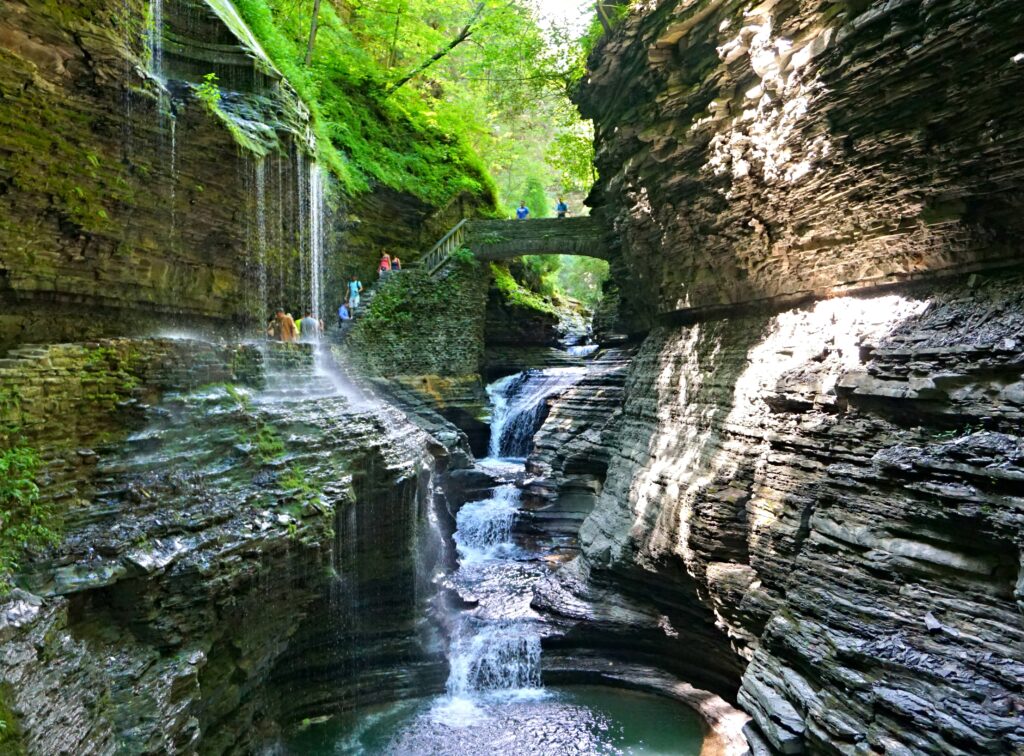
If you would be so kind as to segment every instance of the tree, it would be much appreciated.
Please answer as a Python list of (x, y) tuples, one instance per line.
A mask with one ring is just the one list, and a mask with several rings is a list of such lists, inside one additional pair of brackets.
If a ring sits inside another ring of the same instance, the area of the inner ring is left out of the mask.
[(314, 3), (310, 28), (310, 32), (305, 59), (305, 65), (308, 69), (312, 62), (312, 59), (318, 27), (318, 23), (321, 0), (314, 0)]
[(456, 36), (443, 47), (414, 69), (389, 87), (387, 94), (391, 94), (425, 71), (450, 53), (469, 38), (474, 31), (474, 27), (486, 7), (486, 1), (478, 3), (471, 17)]

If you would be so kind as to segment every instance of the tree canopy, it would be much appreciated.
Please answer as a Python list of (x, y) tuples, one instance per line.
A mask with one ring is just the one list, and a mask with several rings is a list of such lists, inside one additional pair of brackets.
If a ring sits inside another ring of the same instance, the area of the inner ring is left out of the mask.
[[(555, 193), (570, 192), (580, 201), (593, 179), (591, 132), (569, 100), (568, 93), (583, 71), (584, 45), (565, 30), (543, 24), (531, 0), (235, 0), (238, 7), (273, 59), (312, 108), (323, 160), (356, 192), (377, 181), (441, 205), (461, 191), (493, 194), (500, 212), (507, 215), (529, 190), (547, 193), (541, 204), (553, 205)], [(536, 207), (538, 217), (551, 207)]]

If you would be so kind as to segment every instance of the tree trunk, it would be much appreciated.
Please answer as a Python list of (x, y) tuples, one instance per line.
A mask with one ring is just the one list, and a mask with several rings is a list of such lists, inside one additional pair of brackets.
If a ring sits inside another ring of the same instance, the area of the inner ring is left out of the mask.
[(386, 95), (390, 95), (447, 55), (471, 36), (474, 26), (486, 7), (486, 0), (477, 4), (472, 16), (457, 36), (446, 45), (429, 58), (388, 88)]
[(305, 60), (305, 66), (308, 68), (311, 64), (318, 27), (318, 18), (321, 0), (314, 0), (314, 4), (311, 23), (310, 31)]
[(611, 33), (612, 29), (604, 8), (604, 3), (599, 1), (595, 3), (596, 11), (601, 24), (606, 35)]

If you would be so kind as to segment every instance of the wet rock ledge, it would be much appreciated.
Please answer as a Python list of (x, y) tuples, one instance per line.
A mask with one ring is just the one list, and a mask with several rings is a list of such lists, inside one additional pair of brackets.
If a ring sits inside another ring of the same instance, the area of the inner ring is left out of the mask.
[[(0, 709), (7, 724), (4, 746), (33, 753), (182, 752), (245, 753), (304, 716), (350, 705), (357, 694), (387, 696), (443, 675), (437, 655), (416, 626), (428, 593), (415, 581), (437, 554), (426, 535), (434, 476), (448, 465), (449, 450), (393, 410), (355, 407), (324, 384), (308, 350), (298, 347), (219, 346), (188, 340), (110, 340), (16, 350), (0, 364), (0, 391), (16, 399), (4, 404), (3, 429), (41, 456), (40, 480), (48, 503), (60, 511), (62, 545), (34, 557), (17, 576), (18, 589), (0, 601)], [(406, 679), (387, 678), (377, 667), (389, 667), (398, 649), (409, 663)], [(363, 625), (332, 621), (338, 617), (359, 617)]]

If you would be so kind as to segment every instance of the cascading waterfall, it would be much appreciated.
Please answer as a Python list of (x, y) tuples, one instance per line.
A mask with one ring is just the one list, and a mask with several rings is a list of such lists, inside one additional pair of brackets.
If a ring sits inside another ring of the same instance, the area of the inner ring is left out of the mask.
[(520, 501), (520, 491), (516, 486), (508, 484), (495, 489), (491, 498), (482, 501), (466, 504), (459, 512), (456, 520), (457, 528), (454, 538), (461, 563), (467, 564), (481, 561), (498, 556), (503, 549), (511, 546), (511, 537), (512, 529)]
[(313, 161), (309, 167), (309, 197), (310, 215), (309, 224), (310, 234), (309, 257), (311, 313), (316, 320), (322, 320), (322, 306), (323, 294), (322, 289), (323, 275), (325, 218), (324, 213), (325, 198), (323, 177), (319, 166)]
[(299, 251), (299, 291), (300, 301), (305, 303), (307, 294), (308, 269), (306, 249), (309, 250), (309, 220), (310, 216), (309, 185), (310, 175), (305, 155), (300, 148), (296, 153), (296, 174), (298, 207), (296, 208), (297, 228), (297, 247)]
[(492, 401), (491, 435), (489, 453), (493, 458), (522, 458), (527, 456), (532, 438), (545, 416), (548, 400), (560, 394), (580, 380), (586, 372), (584, 368), (552, 368), (541, 370), (532, 370), (505, 377), (487, 387), (487, 392)]
[(149, 0), (150, 25), (148, 31), (148, 41), (150, 57), (150, 67), (152, 75), (162, 83), (163, 79), (163, 0)]
[(450, 725), (461, 726), (471, 725), (483, 715), (477, 704), (483, 695), (489, 699), (541, 694), (541, 643), (535, 615), (529, 606), (529, 591), (532, 581), (530, 568), (524, 568), (515, 558), (521, 554), (513, 541), (512, 532), (520, 504), (520, 489), (512, 483), (496, 487), (489, 498), (464, 505), (457, 515), (455, 539), (460, 565), (452, 583), (464, 597), (472, 597), (480, 603), (476, 610), (457, 616), (448, 653), (450, 670), (447, 685), (447, 698), (436, 708), (435, 718)]
[(266, 189), (266, 168), (265, 163), (262, 159), (256, 162), (255, 170), (256, 226), (255, 230), (256, 262), (256, 271), (258, 284), (259, 308), (257, 312), (261, 324), (266, 323), (269, 316), (268, 309), (267, 240), (266, 211), (267, 202)]
[[(445, 700), (434, 709), (434, 719), (450, 726), (471, 726), (487, 715), (481, 707), (486, 698), (487, 707), (498, 701), (543, 697), (541, 675), (541, 626), (530, 604), (533, 587), (543, 570), (512, 538), (520, 503), (520, 489), (511, 482), (496, 487), (487, 499), (465, 504), (457, 515), (454, 538), (460, 565), (450, 584), (466, 600), (475, 601), (475, 608), (457, 616), (448, 653), (450, 669)], [(522, 464), (508, 462), (508, 458), (526, 456), (534, 434), (543, 419), (548, 399), (561, 393), (579, 381), (586, 371), (580, 367), (528, 371), (501, 379), (487, 388), (492, 404), (490, 459), (481, 464), (504, 473), (521, 471)]]

